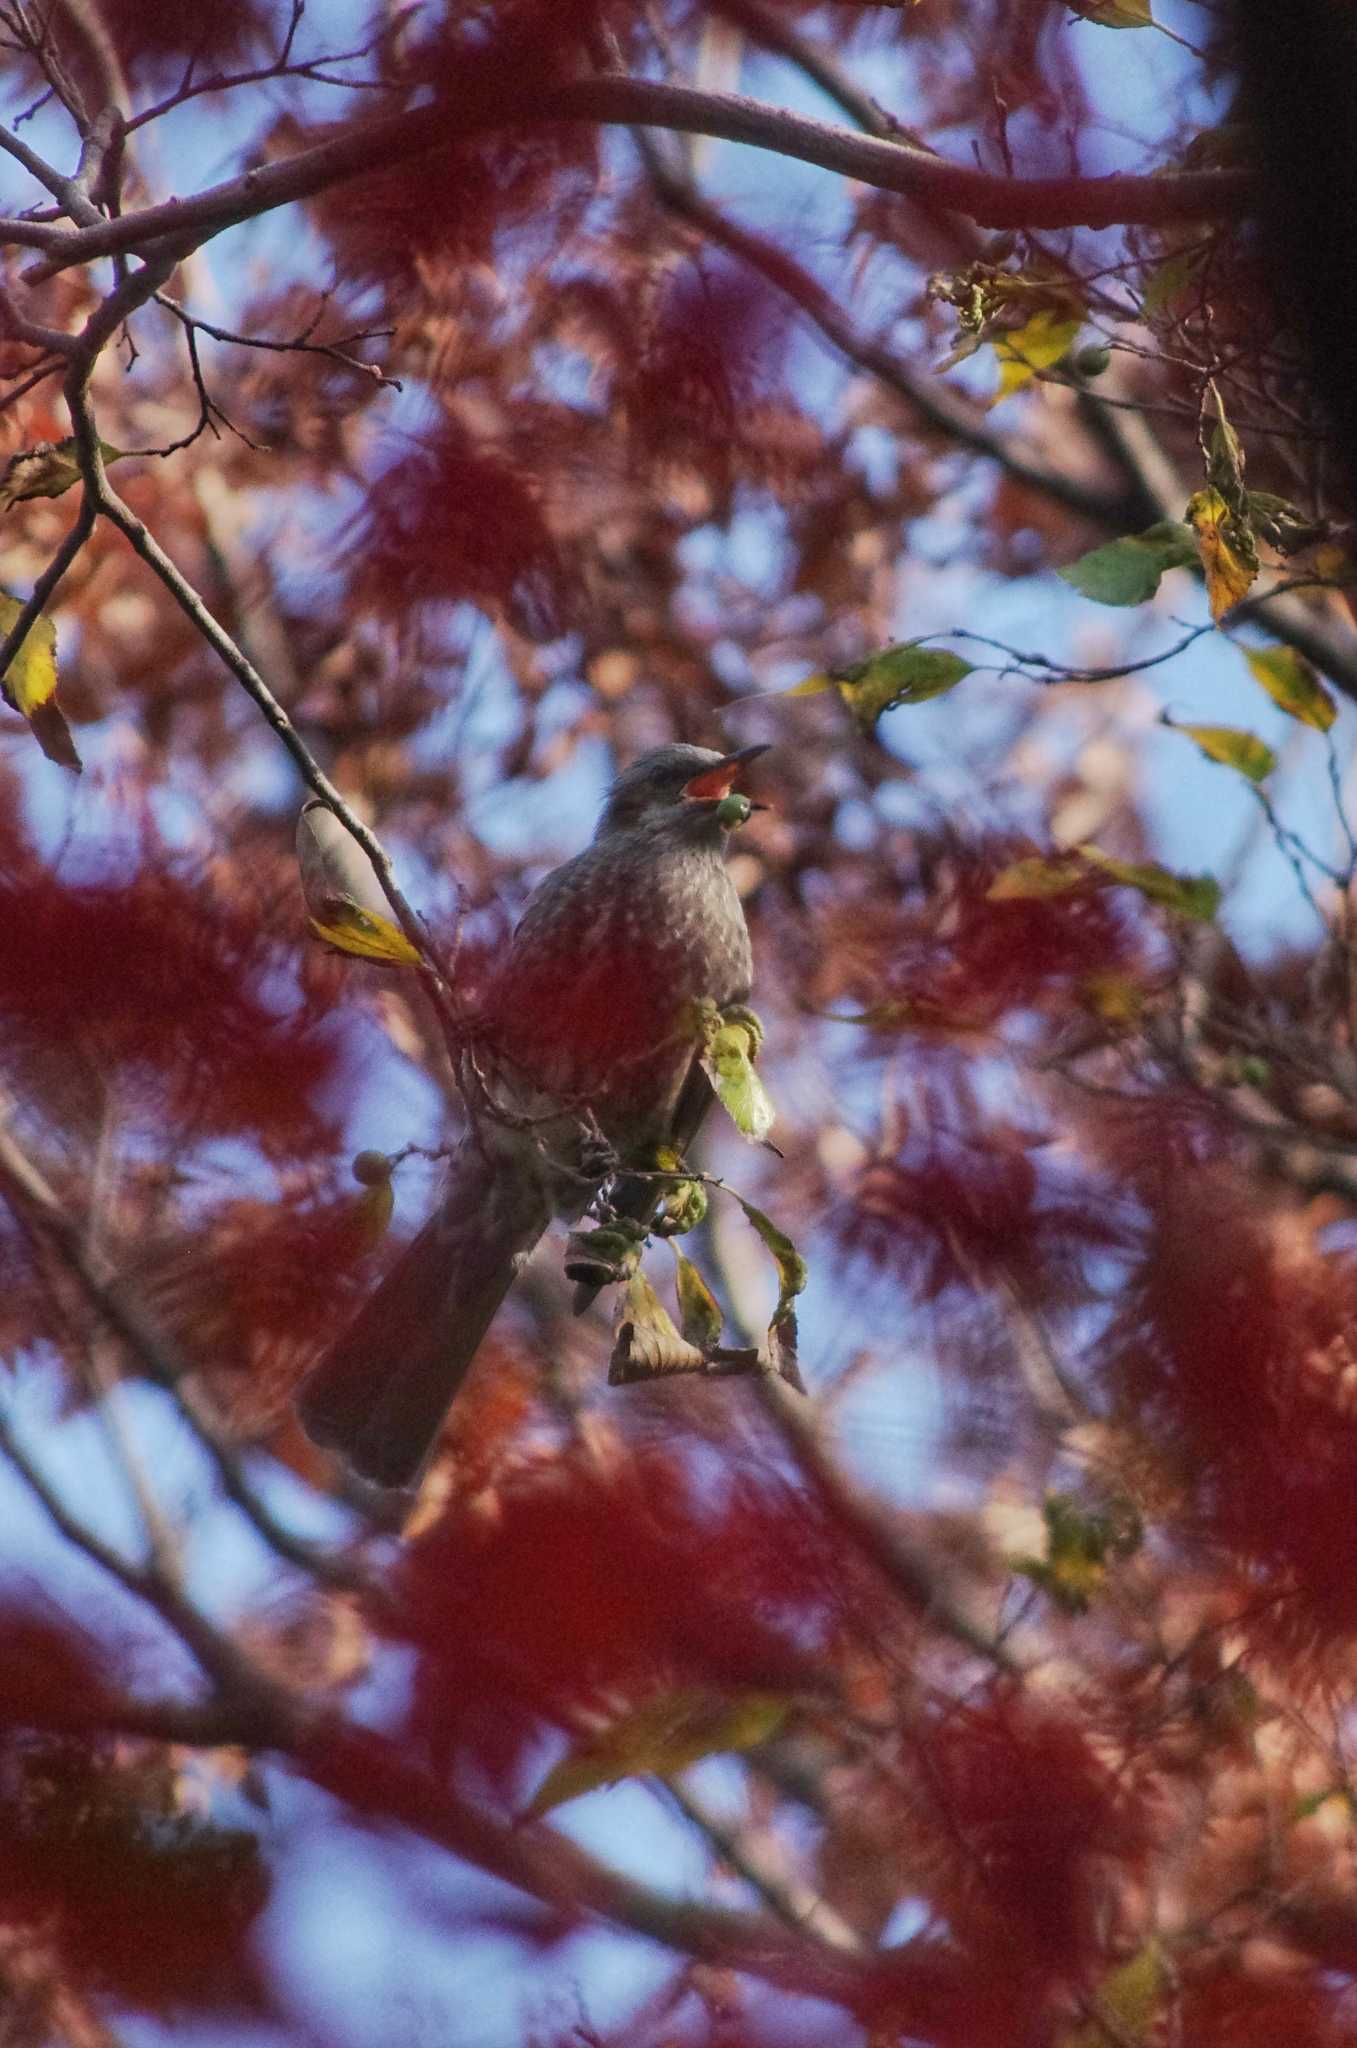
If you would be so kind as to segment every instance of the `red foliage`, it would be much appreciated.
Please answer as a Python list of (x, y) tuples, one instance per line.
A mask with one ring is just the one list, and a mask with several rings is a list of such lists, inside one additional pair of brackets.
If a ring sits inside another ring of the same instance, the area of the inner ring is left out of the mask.
[(107, 30), (124, 66), (134, 78), (171, 79), (177, 85), (187, 63), (193, 61), (195, 83), (220, 71), (244, 67), (247, 61), (256, 63), (262, 50), (270, 44), (281, 45), (288, 10), (276, 0), (215, 0), (207, 7), (187, 7), (179, 0), (100, 0), (98, 18)]
[[(581, 207), (597, 187), (596, 136), (583, 122), (554, 127), (537, 119), (535, 103), (552, 84), (575, 73), (604, 22), (624, 23), (634, 9), (604, 0), (508, 0), (492, 10), (449, 7), (422, 38), (400, 52), (399, 73), (412, 93), (432, 94), (447, 105), (449, 145), (419, 161), (384, 170), (324, 193), (313, 202), (315, 214), (334, 247), (342, 275), (407, 290), (437, 265), (489, 261), (503, 232), (527, 227), (559, 246), (562, 212)], [(343, 132), (343, 125), (302, 134), (289, 125), (290, 144), (316, 143)], [(475, 131), (459, 137), (459, 122)]]
[(64, 1618), (7, 1603), (0, 1604), (0, 1724), (48, 1730), (61, 1730), (97, 1726), (110, 1696), (97, 1647)]
[(158, 1765), (119, 1758), (107, 1745), (10, 1736), (0, 1751), (0, 1922), (54, 1945), (65, 1967), (90, 1987), (156, 2013), (262, 2008), (268, 1996), (245, 1945), (252, 1926), (268, 1896), (268, 1882), (253, 1835), (187, 1819), (174, 1811), (172, 1791)]
[[(588, 130), (535, 127), (524, 133), (470, 138), (429, 159), (394, 166), (321, 194), (312, 204), (319, 225), (333, 246), (338, 270), (349, 281), (387, 286), (394, 313), (409, 310), (398, 298), (427, 280), (438, 267), (491, 261), (499, 235), (524, 228), (558, 243), (565, 220), (588, 200), (594, 185)], [(294, 146), (324, 142), (340, 130), (299, 132), (286, 131)]]
[(1079, 1294), (1081, 1265), (1088, 1253), (1113, 1247), (1122, 1234), (1109, 1198), (1085, 1185), (1064, 1185), (1039, 1164), (1042, 1142), (1003, 1125), (961, 1132), (927, 1110), (895, 1157), (874, 1159), (862, 1173), (851, 1202), (834, 1218), (841, 1241), (903, 1277), (913, 1295), (931, 1300), (949, 1289), (973, 1290), (997, 1282), (1021, 1282), (1025, 1297), (1057, 1304)]
[(371, 1279), (372, 1221), (361, 1190), (355, 1186), (336, 1195), (304, 1202), (231, 1201), (196, 1220), (187, 1239), (168, 1246), (150, 1245), (130, 1274), (160, 1327), (167, 1330), (194, 1369), (221, 1376), (215, 1391), (240, 1430), (276, 1421), (306, 1364), (346, 1320)]
[(1076, 1978), (1098, 1952), (1099, 1867), (1134, 1866), (1149, 1844), (1146, 1819), (1127, 1784), (1095, 1752), (1087, 1725), (1051, 1705), (1001, 1691), (982, 1703), (955, 1707), (921, 1743), (917, 1765), (948, 1865), (934, 1897), (959, 1937), (991, 1951), (996, 1937), (1013, 1946), (1013, 1969), (1034, 1969), (1048, 1978)]
[(1181, 2039), (1197, 2048), (1300, 2048), (1341, 2048), (1353, 2039), (1352, 1998), (1350, 1988), (1340, 1983), (1317, 1981), (1311, 1973), (1262, 1974), (1241, 1969), (1228, 1955), (1208, 1974), (1190, 1973), (1182, 1988), (1179, 2025)]
[(421, 1657), (410, 1730), (443, 1762), (478, 1758), (502, 1786), (512, 1779), (527, 1742), (541, 1726), (679, 1685), (818, 1692), (863, 1568), (810, 1501), (784, 1484), (727, 1475), (717, 1488), (702, 1485), (680, 1452), (653, 1450), (607, 1472), (581, 1455), (557, 1458), (505, 1482), (491, 1509), (461, 1500), (405, 1558), (375, 1624), (415, 1642)]
[(6, 941), (0, 952), (0, 1016), (5, 1058), (46, 1076), (59, 1096), (62, 1075), (84, 1065), (132, 1090), (172, 1125), (198, 1134), (247, 1131), (278, 1147), (317, 1136), (326, 1096), (341, 1076), (341, 1046), (336, 1030), (283, 1003), (273, 981), (282, 963), (260, 927), (258, 905), (222, 902), (208, 887), (167, 867), (146, 867), (125, 878), (78, 883), (20, 865), (0, 881)]
[(1015, 1013), (1084, 998), (1096, 989), (1099, 976), (1136, 974), (1141, 949), (1126, 909), (1107, 891), (1090, 885), (1047, 896), (993, 898), (989, 893), (1002, 869), (1039, 853), (1032, 844), (1011, 838), (984, 838), (968, 844), (950, 838), (919, 848), (927, 886), (919, 896), (902, 902), (898, 894), (869, 903), (835, 904), (820, 984), (826, 999), (853, 996), (869, 1008), (893, 1005), (915, 1026), (950, 1033), (991, 1030)]
[(717, 257), (688, 260), (670, 274), (658, 291), (641, 326), (636, 352), (619, 360), (617, 394), (625, 412), (630, 443), (645, 462), (685, 461), (694, 464), (713, 484), (728, 486), (734, 460), (748, 442), (752, 412), (775, 388), (788, 326), (787, 305), (762, 279)]
[(457, 423), (444, 419), (433, 433), (409, 449), (367, 488), (362, 518), (351, 536), (354, 593), (360, 602), (399, 617), (421, 601), (464, 600), (506, 610), (515, 626), (530, 638), (553, 639), (567, 628), (568, 593), (562, 566), (538, 502), (524, 476), (497, 453), (474, 445)]
[(1301, 1651), (1340, 1646), (1357, 1630), (1357, 1547), (1350, 1504), (1357, 1495), (1357, 1271), (1351, 1258), (1321, 1253), (1305, 1220), (1268, 1207), (1224, 1171), (1200, 1170), (1165, 1178), (1127, 1318), (1118, 1331), (1112, 1365), (1126, 1409), (1156, 1436), (1190, 1497), (1183, 1527), (1242, 1561), (1250, 1576), (1249, 1625), (1259, 1640)]

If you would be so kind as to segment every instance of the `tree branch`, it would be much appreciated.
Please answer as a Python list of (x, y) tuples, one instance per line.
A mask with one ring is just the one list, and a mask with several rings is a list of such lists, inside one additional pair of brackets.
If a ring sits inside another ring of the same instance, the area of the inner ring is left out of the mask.
[(65, 268), (172, 237), (190, 247), (225, 228), (372, 171), (405, 163), (470, 137), (516, 125), (575, 124), (640, 125), (706, 135), (769, 150), (975, 220), (983, 226), (1053, 228), (1237, 217), (1250, 205), (1254, 181), (1244, 170), (1213, 170), (1146, 176), (1008, 178), (957, 164), (912, 146), (828, 124), (747, 98), (636, 78), (607, 75), (568, 83), (517, 101), (508, 93), (484, 108), (454, 108), (442, 101), (363, 124), (277, 163), (262, 165), (186, 199), (171, 200), (74, 232), (16, 220), (0, 223), (0, 237), (47, 250), (45, 258), (25, 273), (26, 282), (39, 282)]

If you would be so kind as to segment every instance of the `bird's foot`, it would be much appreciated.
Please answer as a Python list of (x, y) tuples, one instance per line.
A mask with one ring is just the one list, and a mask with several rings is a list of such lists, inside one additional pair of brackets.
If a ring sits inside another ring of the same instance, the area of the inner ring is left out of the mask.
[(646, 1233), (644, 1227), (626, 1218), (618, 1218), (589, 1230), (572, 1232), (567, 1243), (565, 1270), (567, 1277), (576, 1283), (596, 1289), (628, 1279), (638, 1266)]

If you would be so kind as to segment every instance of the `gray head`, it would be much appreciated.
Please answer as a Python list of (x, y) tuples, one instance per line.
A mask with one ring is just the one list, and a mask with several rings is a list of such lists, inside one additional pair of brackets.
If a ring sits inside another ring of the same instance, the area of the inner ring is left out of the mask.
[(739, 786), (744, 766), (768, 749), (759, 744), (728, 754), (676, 742), (647, 751), (620, 774), (611, 787), (594, 837), (599, 838), (615, 831), (629, 829), (650, 818), (672, 812), (686, 803), (701, 802), (712, 804)]

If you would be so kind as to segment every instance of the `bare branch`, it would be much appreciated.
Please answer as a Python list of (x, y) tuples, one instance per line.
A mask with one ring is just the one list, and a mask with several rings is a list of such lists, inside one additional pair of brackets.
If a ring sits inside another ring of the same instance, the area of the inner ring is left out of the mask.
[(1253, 188), (1248, 174), (1231, 170), (1117, 176), (1009, 179), (951, 162), (911, 146), (841, 128), (750, 99), (609, 74), (562, 85), (518, 102), (507, 96), (490, 107), (452, 109), (443, 101), (364, 124), (279, 162), (252, 167), (240, 176), (185, 199), (168, 201), (76, 232), (0, 221), (0, 237), (47, 248), (48, 256), (24, 275), (36, 283), (67, 267), (172, 237), (188, 247), (230, 226), (374, 170), (412, 161), (458, 141), (509, 125), (572, 122), (651, 126), (710, 136), (767, 149), (973, 219), (986, 227), (1102, 226), (1237, 216), (1246, 210)]

